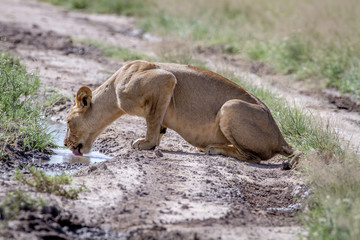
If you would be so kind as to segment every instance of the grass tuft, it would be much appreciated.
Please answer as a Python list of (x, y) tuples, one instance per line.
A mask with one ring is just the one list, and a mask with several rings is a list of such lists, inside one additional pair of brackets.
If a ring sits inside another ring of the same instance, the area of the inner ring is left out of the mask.
[(337, 158), (333, 156), (328, 158), (326, 162), (322, 161), (323, 156), (314, 155), (309, 158), (307, 167), (310, 178), (310, 183), (313, 189), (313, 195), (309, 200), (309, 210), (304, 213), (301, 218), (304, 224), (309, 230), (308, 239), (337, 239), (356, 240), (360, 235), (360, 175), (358, 174), (360, 169), (360, 160), (358, 156), (354, 156), (348, 155), (342, 158)]
[(38, 199), (32, 199), (29, 195), (25, 193), (24, 194), (22, 190), (16, 190), (8, 193), (4, 199), (2, 201), (0, 205), (0, 219), (6, 221), (11, 220), (16, 218), (20, 210), (30, 211), (34, 211), (35, 210), (40, 206), (46, 205), (45, 204), (44, 200), (40, 198)]
[(86, 188), (83, 184), (79, 189), (71, 188), (66, 188), (62, 185), (70, 185), (72, 180), (70, 175), (63, 174), (59, 175), (51, 176), (47, 174), (42, 170), (38, 170), (33, 167), (26, 168), (30, 173), (29, 177), (26, 176), (18, 170), (15, 175), (15, 179), (16, 179), (22, 183), (34, 188), (40, 192), (52, 193), (56, 195), (63, 196), (67, 198), (74, 199), (78, 198), (78, 194), (86, 190)]

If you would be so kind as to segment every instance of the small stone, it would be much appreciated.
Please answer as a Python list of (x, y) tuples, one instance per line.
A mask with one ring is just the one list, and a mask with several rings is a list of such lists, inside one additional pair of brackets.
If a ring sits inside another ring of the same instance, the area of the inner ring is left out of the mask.
[(97, 168), (97, 166), (94, 166), (94, 165), (90, 167), (88, 171), (89, 173), (95, 171)]
[(289, 161), (284, 161), (281, 166), (281, 168), (280, 166), (281, 170), (290, 170), (291, 168)]
[(155, 155), (158, 157), (163, 157), (163, 152), (162, 154), (161, 150), (157, 149), (156, 151), (155, 149)]
[(181, 207), (181, 209), (189, 209), (189, 205), (185, 204), (184, 203)]

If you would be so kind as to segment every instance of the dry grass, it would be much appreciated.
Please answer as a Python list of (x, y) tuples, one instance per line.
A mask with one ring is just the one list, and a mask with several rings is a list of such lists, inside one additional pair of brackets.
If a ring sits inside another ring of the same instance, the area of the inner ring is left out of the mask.
[(313, 190), (313, 194), (309, 201), (309, 208), (302, 217), (303, 223), (308, 227), (309, 231), (308, 239), (336, 239), (357, 240), (360, 235), (360, 177), (359, 173), (360, 167), (360, 160), (358, 156), (353, 156), (349, 155), (344, 158), (338, 158), (332, 155), (325, 159), (323, 155), (318, 155), (314, 154), (306, 159), (307, 173), (310, 177), (310, 184)]

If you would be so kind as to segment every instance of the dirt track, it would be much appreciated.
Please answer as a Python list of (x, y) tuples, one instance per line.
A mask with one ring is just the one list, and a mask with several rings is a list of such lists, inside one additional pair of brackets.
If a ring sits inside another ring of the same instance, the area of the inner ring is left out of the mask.
[[(5, 238), (35, 238), (54, 236), (65, 239), (141, 239), (152, 236), (156, 239), (287, 239), (296, 238), (296, 233), (304, 231), (297, 219), (297, 210), (301, 208), (300, 200), (309, 193), (298, 175), (292, 171), (281, 171), (279, 167), (282, 159), (275, 159), (260, 165), (243, 163), (233, 159), (219, 156), (206, 156), (184, 141), (175, 132), (170, 131), (165, 135), (159, 148), (154, 151), (137, 151), (130, 147), (132, 141), (139, 137), (144, 136), (146, 128), (144, 120), (136, 117), (126, 116), (118, 120), (107, 129), (95, 143), (95, 148), (112, 156), (111, 160), (81, 169), (74, 177), (74, 184), (85, 183), (89, 191), (80, 194), (79, 200), (68, 200), (51, 195), (39, 194), (47, 199), (51, 208), (31, 215), (24, 213), (21, 220), (12, 222), (8, 228), (2, 229)], [(44, 88), (55, 88), (69, 96), (73, 96), (79, 87), (87, 85), (94, 89), (104, 81), (111, 73), (124, 64), (102, 57), (100, 51), (93, 47), (72, 42), (69, 37), (76, 39), (93, 39), (133, 49), (154, 56), (156, 51), (154, 46), (158, 45), (158, 39), (135, 30), (130, 18), (69, 12), (49, 5), (28, 0), (0, 0), (2, 11), (0, 18), (0, 50), (8, 50), (21, 58), (28, 68), (39, 73)], [(276, 80), (274, 76), (245, 75), (244, 71), (254, 69), (251, 65), (229, 60), (218, 54), (202, 53), (198, 51), (199, 57), (207, 59), (209, 66), (226, 67), (258, 84), (275, 85), (275, 90), (295, 104), (307, 107), (320, 114), (342, 131), (344, 138), (354, 140), (352, 147), (357, 150), (360, 137), (359, 114), (337, 109), (318, 95), (314, 97), (283, 85), (281, 80)], [(18, 185), (4, 173), (1, 180), (0, 197)], [(52, 108), (53, 118), (64, 120), (71, 103)], [(262, 81), (271, 77), (272, 81)]]

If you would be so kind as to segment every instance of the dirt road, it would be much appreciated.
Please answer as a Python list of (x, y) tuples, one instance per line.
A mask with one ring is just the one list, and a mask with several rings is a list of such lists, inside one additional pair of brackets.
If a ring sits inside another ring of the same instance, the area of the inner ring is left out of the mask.
[[(10, 222), (8, 227), (1, 229), (5, 238), (20, 238), (33, 239), (51, 237), (62, 239), (265, 239), (294, 239), (297, 233), (305, 231), (296, 218), (301, 205), (301, 201), (309, 192), (296, 172), (279, 170), (281, 159), (274, 159), (263, 164), (248, 164), (220, 156), (208, 156), (200, 153), (173, 131), (169, 131), (164, 137), (160, 146), (154, 151), (138, 151), (131, 148), (131, 141), (145, 135), (146, 126), (143, 119), (124, 115), (109, 127), (95, 143), (95, 149), (114, 157), (108, 161), (83, 168), (74, 176), (74, 184), (84, 183), (90, 191), (81, 193), (78, 200), (70, 200), (51, 195), (35, 193), (47, 200), (49, 206), (36, 213), (22, 213), (20, 220)], [(134, 49), (152, 56), (157, 55), (154, 46), (158, 44), (158, 39), (135, 29), (131, 18), (70, 12), (50, 5), (29, 0), (0, 0), (1, 11), (0, 20), (0, 49), (20, 57), (30, 70), (38, 72), (44, 88), (54, 88), (66, 95), (73, 96), (79, 87), (87, 85), (94, 89), (124, 63), (104, 58), (99, 50), (92, 46), (75, 43), (69, 39), (92, 39), (123, 47)], [(206, 58), (209, 66), (223, 64), (259, 84), (275, 85), (275, 90), (292, 102), (310, 108), (315, 112), (319, 112), (341, 129), (347, 129), (342, 136), (358, 140), (360, 135), (358, 114), (336, 109), (324, 99), (318, 99), (319, 95), (312, 97), (283, 85), (280, 81), (263, 81), (271, 77), (244, 74), (245, 70), (252, 69), (247, 65), (243, 66), (238, 62), (225, 59), (215, 53), (211, 56), (198, 52), (199, 57)], [(4, 196), (6, 192), (20, 186), (6, 174), (2, 174), (0, 196)], [(52, 109), (52, 118), (62, 121), (72, 103), (68, 102)]]

